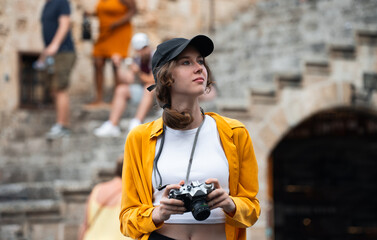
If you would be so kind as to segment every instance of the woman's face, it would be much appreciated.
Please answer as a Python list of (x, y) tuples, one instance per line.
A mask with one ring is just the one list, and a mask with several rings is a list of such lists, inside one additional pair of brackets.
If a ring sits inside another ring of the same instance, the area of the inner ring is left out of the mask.
[(206, 89), (208, 73), (204, 65), (204, 59), (196, 49), (192, 46), (188, 46), (176, 59), (176, 64), (172, 71), (172, 77), (174, 81), (171, 88), (171, 96), (173, 97), (177, 95), (198, 96), (202, 95)]

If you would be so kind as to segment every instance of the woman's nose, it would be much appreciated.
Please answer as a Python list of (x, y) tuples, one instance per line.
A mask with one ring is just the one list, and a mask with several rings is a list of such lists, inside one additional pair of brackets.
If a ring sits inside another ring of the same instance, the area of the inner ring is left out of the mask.
[(197, 63), (195, 63), (195, 72), (202, 72), (203, 71), (203, 67), (205, 67), (201, 64)]

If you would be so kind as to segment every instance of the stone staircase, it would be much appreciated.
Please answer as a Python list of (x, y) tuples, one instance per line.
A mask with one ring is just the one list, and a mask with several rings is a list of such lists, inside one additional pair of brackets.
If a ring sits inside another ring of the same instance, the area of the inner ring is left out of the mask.
[(244, 121), (253, 133), (254, 144), (258, 147), (272, 149), (276, 141), (271, 141), (278, 136), (282, 136), (284, 128), (278, 125), (294, 127), (300, 120), (304, 119), (314, 112), (321, 109), (324, 101), (328, 101), (335, 107), (344, 105), (358, 107), (377, 106), (377, 31), (355, 31), (355, 45), (330, 45), (326, 47), (327, 51), (326, 58), (322, 60), (304, 60), (299, 65), (299, 71), (285, 72), (281, 73), (275, 72), (270, 83), (263, 85), (247, 88), (248, 95), (242, 99), (236, 97), (228, 102), (227, 98), (219, 99), (217, 107), (222, 114), (232, 117), (239, 118)]
[[(131, 105), (125, 112), (119, 126), (123, 129), (123, 136), (116, 138), (97, 138), (91, 132), (108, 118), (109, 110), (93, 111), (87, 111), (82, 108), (82, 99), (73, 98), (71, 114), (72, 132), (71, 136), (47, 142), (44, 135), (54, 122), (55, 114), (52, 109), (38, 110), (19, 110), (13, 113), (2, 114), (0, 118), (0, 126), (7, 126), (0, 131), (0, 239), (76, 239), (79, 225), (83, 219), (86, 199), (95, 184), (112, 178), (117, 158), (122, 155), (126, 136), (128, 123), (136, 108), (135, 104)], [(149, 121), (157, 117), (158, 111), (154, 107), (145, 121)]]
[[(260, 1), (254, 5), (251, 5), (249, 10), (241, 14), (230, 24), (218, 26), (216, 32), (213, 36), (215, 44), (215, 54), (210, 57), (209, 61), (218, 83), (224, 104), (230, 99), (236, 99), (242, 104), (246, 102), (251, 88), (274, 88), (274, 82), (277, 75), (286, 73), (290, 75), (302, 73), (306, 61), (328, 61), (328, 54), (330, 46), (355, 46), (355, 33), (360, 30), (377, 31), (375, 10), (377, 3), (373, 1), (343, 1), (339, 0), (327, 1), (306, 1), (288, 0), (282, 1), (272, 0), (270, 1)], [(221, 89), (228, 89), (222, 92)]]
[(260, 183), (260, 196), (262, 208), (267, 210), (248, 233), (251, 239), (266, 239), (269, 225), (267, 217), (271, 206), (267, 183), (269, 179), (267, 165), (269, 153), (284, 135), (292, 128), (311, 115), (326, 108), (347, 106), (356, 108), (377, 107), (377, 24), (376, 17), (377, 1), (358, 2), (354, 1), (260, 1), (228, 25), (220, 27), (213, 36), (215, 43), (215, 53), (208, 59), (218, 85), (220, 97), (216, 100), (218, 111), (224, 115), (240, 119), (250, 131), (259, 165)]
[[(213, 37), (216, 47), (215, 52), (209, 59), (220, 92), (215, 107), (211, 105), (203, 107), (206, 111), (217, 110), (226, 116), (237, 118), (244, 122), (251, 131), (255, 152), (264, 160), (263, 149), (271, 149), (276, 142), (277, 136), (283, 135), (286, 125), (293, 126), (314, 111), (321, 108), (323, 101), (331, 102), (334, 107), (344, 103), (351, 104), (352, 96), (365, 96), (366, 78), (377, 75), (377, 2), (372, 0), (359, 1), (345, 0), (323, 1), (269, 0), (259, 2), (244, 11), (233, 21), (226, 25), (218, 26)], [(108, 111), (90, 112), (81, 109), (82, 99), (73, 99), (72, 116), (73, 133), (71, 137), (48, 142), (42, 137), (54, 121), (54, 114), (52, 110), (34, 111), (22, 110), (12, 113), (0, 115), (0, 126), (8, 126), (0, 131), (0, 239), (75, 239), (78, 227), (83, 218), (84, 205), (91, 188), (98, 182), (111, 178), (116, 158), (122, 154), (126, 133), (121, 138), (99, 139), (90, 133), (108, 117)], [(266, 215), (262, 215), (256, 226), (256, 231), (250, 235), (259, 239), (265, 239), (265, 231), (258, 231), (267, 225)], [(267, 207), (267, 186), (261, 181), (260, 192), (262, 208)], [(125, 113), (121, 126), (125, 130), (133, 110)], [(266, 179), (266, 163), (259, 162), (261, 179)], [(156, 109), (148, 117), (147, 121), (154, 119), (159, 114)], [(366, 105), (365, 100), (356, 97), (355, 104)], [(372, 95), (371, 104), (376, 104), (376, 96)]]
[[(233, 22), (225, 26), (221, 26), (213, 36), (215, 43), (215, 54), (209, 58), (219, 89), (220, 97), (217, 102), (217, 106), (220, 111), (238, 116), (252, 117), (256, 120), (262, 118), (270, 108), (277, 105), (285, 90), (292, 91), (301, 89), (322, 81), (341, 81), (355, 84), (359, 89), (363, 88), (363, 73), (374, 73), (376, 69), (375, 63), (376, 59), (375, 46), (377, 28), (375, 12), (377, 5), (376, 1), (367, 1), (360, 4), (356, 1), (292, 1), (261, 1), (251, 6), (247, 12), (242, 14)], [(258, 116), (258, 108), (263, 108), (262, 116)], [(354, 14), (345, 14), (352, 10)]]

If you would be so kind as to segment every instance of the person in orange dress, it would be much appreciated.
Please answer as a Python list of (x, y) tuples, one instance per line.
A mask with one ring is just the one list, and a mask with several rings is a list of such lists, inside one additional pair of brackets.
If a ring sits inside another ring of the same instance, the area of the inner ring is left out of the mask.
[[(130, 42), (133, 34), (132, 31), (132, 26), (131, 19), (136, 14), (137, 10), (136, 4), (134, 0), (99, 0), (97, 6), (95, 15), (98, 17), (99, 23), (99, 36), (94, 46), (93, 52), (95, 73), (95, 81), (96, 93), (94, 101), (87, 107), (100, 107), (104, 105), (103, 96), (104, 66), (105, 68), (106, 59), (110, 59), (114, 55), (119, 55), (123, 58), (127, 58)], [(115, 83), (117, 86), (118, 82), (115, 65), (113, 64)]]

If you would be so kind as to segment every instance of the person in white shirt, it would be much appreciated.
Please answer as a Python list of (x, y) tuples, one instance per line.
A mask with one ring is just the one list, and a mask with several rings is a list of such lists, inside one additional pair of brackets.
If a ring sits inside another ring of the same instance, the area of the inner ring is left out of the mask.
[[(120, 216), (120, 228), (123, 234), (132, 238), (146, 240), (174, 239), (191, 240), (246, 240), (246, 228), (252, 226), (257, 220), (260, 214), (260, 206), (256, 195), (258, 191), (258, 168), (249, 134), (245, 126), (238, 120), (227, 118), (215, 113), (204, 113), (200, 106), (200, 96), (212, 89), (212, 80), (209, 68), (204, 59), (213, 52), (214, 46), (211, 39), (203, 35), (198, 35), (190, 40), (183, 38), (174, 38), (159, 44), (152, 58), (152, 67), (155, 83), (147, 89), (151, 91), (154, 89), (159, 106), (163, 108), (162, 117), (154, 121), (137, 126), (128, 134), (124, 151), (124, 164), (122, 180), (122, 200)], [(200, 188), (201, 192), (195, 190)]]

